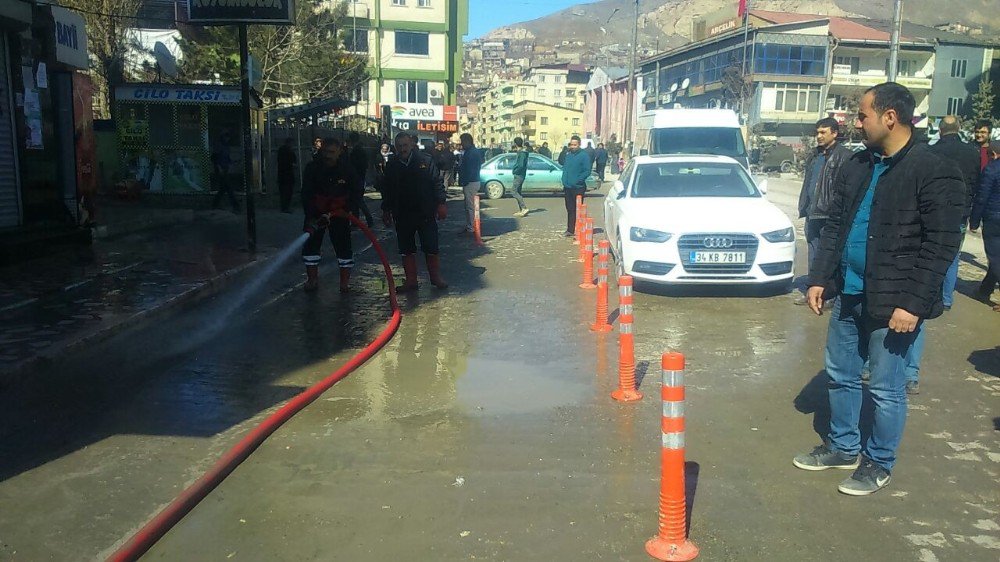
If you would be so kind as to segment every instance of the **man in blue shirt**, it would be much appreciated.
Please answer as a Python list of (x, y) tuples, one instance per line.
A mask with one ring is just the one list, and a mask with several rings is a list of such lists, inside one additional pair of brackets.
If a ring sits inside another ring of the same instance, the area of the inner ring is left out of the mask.
[[(820, 446), (793, 459), (793, 464), (803, 470), (854, 469), (854, 473), (837, 487), (841, 493), (856, 496), (870, 495), (889, 484), (907, 414), (906, 366), (914, 360), (915, 342), (923, 330), (923, 322), (943, 313), (941, 284), (960, 244), (959, 225), (965, 204), (965, 187), (959, 171), (931, 152), (927, 145), (914, 142), (912, 124), (915, 99), (905, 87), (895, 83), (884, 83), (869, 89), (861, 99), (855, 127), (860, 129), (868, 150), (851, 156), (838, 174), (830, 207), (830, 216), (821, 233), (819, 248), (809, 273), (808, 305), (818, 316), (823, 313), (823, 301), (836, 298), (829, 325), (825, 356), (831, 417), (829, 432)], [(861, 371), (867, 359), (871, 367), (869, 390), (874, 404), (870, 432), (860, 428), (863, 397)]]
[(564, 196), (567, 213), (567, 228), (564, 235), (572, 238), (575, 234), (576, 208), (576, 196), (585, 195), (587, 178), (591, 175), (592, 163), (588, 154), (580, 148), (581, 141), (579, 136), (574, 135), (569, 142), (561, 179), (564, 189)]
[(463, 234), (472, 234), (475, 216), (474, 197), (480, 192), (480, 175), (484, 157), (482, 150), (475, 146), (471, 134), (465, 132), (459, 137), (464, 151), (459, 167), (459, 181), (464, 193), (467, 224), (461, 232)]

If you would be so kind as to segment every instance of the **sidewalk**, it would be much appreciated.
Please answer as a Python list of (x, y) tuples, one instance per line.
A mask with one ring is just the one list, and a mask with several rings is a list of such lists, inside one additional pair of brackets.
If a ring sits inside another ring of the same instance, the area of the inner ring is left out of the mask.
[(228, 211), (161, 209), (134, 206), (103, 209), (104, 224), (96, 230), (93, 246), (61, 249), (56, 253), (0, 269), (0, 386), (12, 382), (40, 364), (111, 336), (152, 318), (156, 314), (216, 293), (232, 279), (267, 261), (276, 249), (290, 242), (301, 228), (301, 214), (283, 214), (266, 208), (257, 211), (258, 249), (255, 257), (246, 251), (246, 216)]

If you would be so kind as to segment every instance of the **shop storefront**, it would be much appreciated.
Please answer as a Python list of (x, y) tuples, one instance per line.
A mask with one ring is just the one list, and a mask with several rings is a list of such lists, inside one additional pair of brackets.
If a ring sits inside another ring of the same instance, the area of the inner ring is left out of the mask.
[[(117, 132), (121, 149), (120, 176), (137, 183), (143, 190), (152, 194), (175, 195), (208, 195), (214, 192), (212, 177), (212, 154), (223, 155), (230, 162), (229, 173), (232, 185), (244, 185), (243, 156), (240, 128), (240, 90), (236, 87), (209, 85), (129, 84), (115, 88)], [(259, 171), (262, 114), (258, 100), (252, 99), (251, 135), (255, 169)], [(260, 192), (259, 174), (254, 174), (253, 190)]]
[(22, 221), (22, 211), (20, 190), (19, 153), (16, 133), (17, 129), (15, 118), (15, 91), (12, 73), (12, 69), (16, 62), (12, 43), (18, 41), (19, 32), (29, 28), (32, 20), (31, 4), (17, 0), (10, 2), (0, 2), (0, 228), (18, 227)]

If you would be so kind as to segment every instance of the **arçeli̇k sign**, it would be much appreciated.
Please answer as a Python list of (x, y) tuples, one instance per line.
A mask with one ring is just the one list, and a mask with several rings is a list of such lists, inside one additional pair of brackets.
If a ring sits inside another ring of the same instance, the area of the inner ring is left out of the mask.
[(238, 23), (261, 24), (294, 24), (294, 0), (188, 0), (189, 10), (189, 22), (196, 24), (229, 24)]

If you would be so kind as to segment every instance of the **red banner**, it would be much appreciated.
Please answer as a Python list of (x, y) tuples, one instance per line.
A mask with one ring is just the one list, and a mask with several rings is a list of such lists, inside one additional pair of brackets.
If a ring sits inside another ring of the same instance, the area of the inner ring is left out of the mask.
[(741, 18), (745, 17), (747, 14), (747, 0), (740, 0), (738, 10), (738, 17)]

